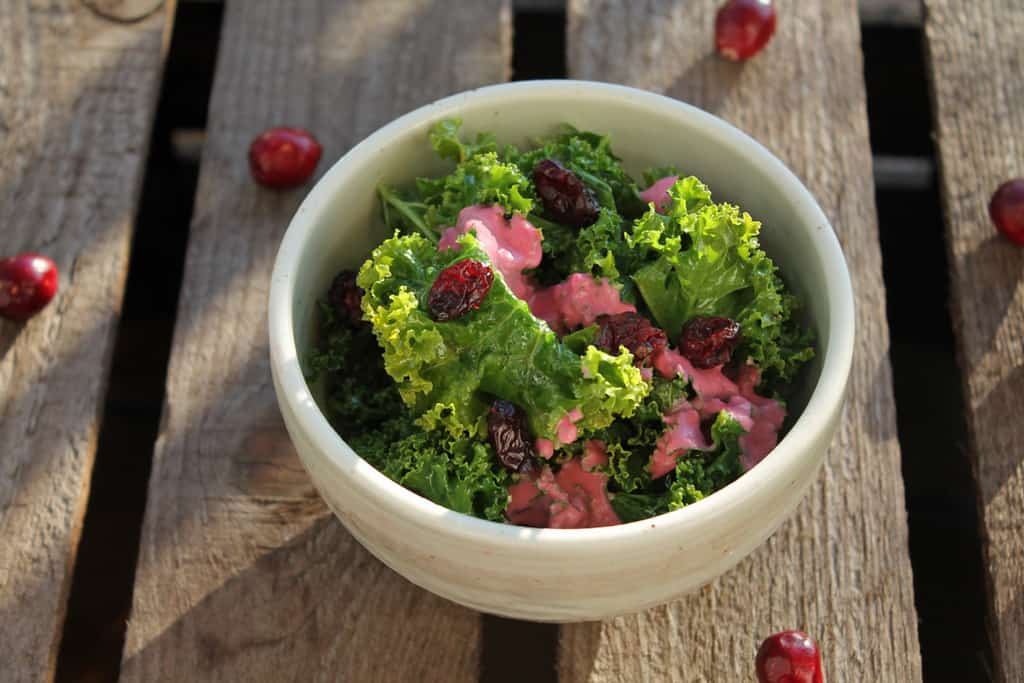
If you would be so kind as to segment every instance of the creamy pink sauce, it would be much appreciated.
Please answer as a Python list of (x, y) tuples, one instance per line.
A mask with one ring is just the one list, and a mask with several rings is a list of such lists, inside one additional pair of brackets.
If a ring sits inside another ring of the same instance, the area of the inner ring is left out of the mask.
[(680, 376), (688, 377), (696, 393), (703, 398), (726, 398), (739, 392), (738, 386), (723, 374), (721, 365), (706, 369), (699, 369), (694, 367), (690, 361), (676, 351), (667, 347), (654, 355), (652, 361), (653, 366), (663, 377), (670, 379)]
[(521, 299), (528, 300), (535, 288), (522, 271), (538, 266), (542, 257), (542, 233), (520, 214), (513, 214), (511, 220), (505, 220), (503, 207), (497, 205), (487, 206), (477, 205), (463, 208), (460, 212), (455, 227), (445, 229), (438, 245), (439, 250), (460, 248), (456, 238), (473, 229), (481, 247), (488, 255), (492, 263), (501, 273), (506, 283), (514, 294)]
[(542, 257), (542, 233), (520, 214), (515, 213), (509, 221), (504, 218), (504, 209), (499, 205), (476, 205), (464, 208), (459, 213), (456, 226), (444, 229), (438, 245), (439, 250), (461, 248), (456, 239), (470, 230), (474, 231), (478, 241), (515, 296), (527, 302), (533, 314), (546, 322), (556, 333), (563, 334), (575, 328), (592, 324), (599, 315), (635, 311), (635, 306), (622, 302), (620, 293), (606, 278), (596, 279), (587, 273), (572, 273), (564, 282), (545, 288), (538, 288), (523, 271), (537, 267)]
[(544, 438), (536, 438), (534, 446), (540, 456), (550, 460), (556, 448), (575, 442), (578, 436), (578, 429), (575, 423), (579, 422), (584, 416), (579, 408), (574, 408), (557, 423), (555, 431), (556, 437), (554, 441)]
[(668, 191), (678, 180), (678, 176), (667, 176), (656, 181), (648, 188), (640, 192), (640, 197), (647, 203), (654, 203), (657, 213), (663, 213), (667, 209), (671, 201)]
[[(724, 375), (721, 366), (705, 369), (697, 369), (684, 357), (674, 350), (666, 348), (654, 356), (653, 363), (655, 369), (666, 378), (681, 376), (688, 377), (697, 395), (693, 405), (678, 414), (676, 408), (663, 418), (668, 428), (657, 444), (650, 465), (652, 476), (656, 478), (672, 470), (676, 460), (691, 448), (710, 448), (699, 429), (700, 422), (714, 419), (720, 411), (724, 410), (740, 423), (747, 433), (740, 438), (741, 464), (748, 470), (758, 463), (778, 444), (778, 434), (786, 415), (785, 407), (773, 399), (760, 396), (754, 391), (760, 375), (755, 365), (747, 365), (742, 368), (735, 383)], [(696, 419), (696, 437), (693, 431), (693, 424)]]
[(527, 526), (557, 528), (585, 528), (614, 525), (622, 523), (611, 506), (607, 493), (607, 475), (595, 469), (608, 463), (603, 443), (598, 440), (586, 441), (583, 456), (567, 461), (555, 475), (547, 464), (542, 469), (539, 475), (524, 479), (509, 487), (510, 500), (505, 513), (511, 523)]
[(706, 440), (701, 430), (701, 415), (690, 403), (682, 398), (669, 413), (663, 416), (667, 429), (658, 440), (651, 458), (650, 469), (652, 478), (658, 478), (675, 469), (677, 459), (691, 449), (708, 450), (711, 445)]
[(754, 423), (748, 433), (738, 440), (743, 453), (741, 461), (746, 469), (752, 468), (774, 449), (778, 441), (778, 433), (786, 416), (786, 409), (782, 404), (775, 400), (757, 395), (754, 388), (759, 380), (759, 370), (750, 364), (742, 368), (738, 377), (738, 383), (741, 395), (751, 403), (751, 417)]
[(578, 327), (591, 325), (599, 315), (627, 312), (635, 312), (635, 307), (622, 301), (620, 292), (605, 278), (597, 279), (586, 273), (573, 273), (564, 282), (545, 288), (536, 290), (527, 300), (532, 313), (537, 317), (546, 321), (555, 333), (563, 334)]
[(578, 431), (575, 423), (580, 421), (584, 416), (579, 408), (574, 408), (564, 417), (559, 422), (556, 429), (558, 443), (563, 444), (569, 444), (575, 441), (578, 435)]

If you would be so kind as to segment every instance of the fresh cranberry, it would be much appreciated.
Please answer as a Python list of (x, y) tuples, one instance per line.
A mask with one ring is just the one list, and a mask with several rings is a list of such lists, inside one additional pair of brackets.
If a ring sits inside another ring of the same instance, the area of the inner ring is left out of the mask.
[(776, 29), (776, 13), (772, 0), (728, 0), (718, 11), (715, 23), (715, 39), (717, 51), (725, 58), (734, 61), (743, 61), (755, 55), (768, 43)]
[(533, 470), (535, 453), (532, 438), (527, 425), (527, 417), (523, 410), (508, 400), (496, 400), (490, 409), (487, 420), (489, 435), (499, 460), (504, 467), (513, 472), (524, 474)]
[(364, 292), (356, 283), (357, 272), (350, 270), (343, 270), (334, 279), (328, 293), (328, 302), (335, 312), (337, 318), (351, 327), (361, 326), (364, 322), (362, 317), (361, 300)]
[(473, 310), (477, 310), (487, 295), (493, 283), (493, 272), (488, 265), (473, 259), (468, 259), (458, 262), (442, 270), (435, 280), (429, 292), (427, 305), (432, 319), (439, 322), (445, 322), (457, 319)]
[(48, 257), (32, 253), (27, 253), (8, 258), (0, 259), (0, 316), (16, 321), (25, 321), (40, 311), (51, 301), (58, 289), (58, 271), (55, 263)]
[(576, 227), (590, 226), (598, 219), (600, 207), (592, 191), (571, 171), (552, 159), (546, 159), (537, 163), (533, 171), (534, 184), (547, 213), (557, 222)]
[(1006, 238), (1018, 245), (1024, 246), (1024, 178), (1015, 178), (1002, 184), (992, 196), (989, 206), (989, 210), (991, 218), (998, 229)]
[(611, 315), (605, 314), (597, 317), (596, 322), (600, 327), (593, 345), (614, 355), (618, 355), (620, 346), (625, 346), (633, 355), (636, 362), (641, 365), (646, 364), (653, 355), (667, 346), (667, 336), (664, 331), (654, 326), (643, 316), (635, 312), (624, 312)]
[(304, 129), (283, 127), (267, 129), (253, 140), (249, 149), (249, 161), (252, 174), (256, 181), (265, 186), (278, 189), (295, 187), (304, 183), (313, 173), (321, 157), (322, 147), (313, 135)]
[(706, 369), (727, 363), (739, 340), (740, 324), (730, 318), (696, 316), (687, 322), (683, 327), (679, 343), (680, 352), (697, 368)]
[(756, 657), (756, 671), (759, 683), (823, 683), (823, 676), (820, 652), (815, 641), (802, 631), (789, 630), (771, 635), (762, 642)]

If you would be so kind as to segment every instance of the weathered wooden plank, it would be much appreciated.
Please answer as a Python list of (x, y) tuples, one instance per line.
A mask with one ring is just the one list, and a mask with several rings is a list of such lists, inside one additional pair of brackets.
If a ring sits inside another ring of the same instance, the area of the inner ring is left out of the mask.
[(751, 680), (757, 644), (769, 633), (788, 628), (805, 628), (821, 642), (828, 681), (919, 681), (920, 663), (891, 380), (887, 356), (888, 340), (872, 181), (856, 4), (853, 0), (779, 0), (779, 31), (763, 53), (744, 65), (729, 64), (714, 56), (712, 28), (717, 1), (648, 0), (628, 4), (594, 0), (572, 0), (569, 17), (569, 66), (573, 76), (621, 82), (671, 94), (724, 117), (762, 141), (803, 178), (830, 218), (842, 242), (857, 293), (857, 347), (844, 420), (819, 479), (794, 516), (766, 545), (704, 590), (661, 608), (605, 623), (563, 627), (560, 669), (563, 682)]
[(1019, 416), (1024, 378), (1024, 251), (998, 236), (987, 214), (989, 197), (1003, 180), (1024, 175), (1024, 29), (1024, 5), (1015, 0), (980, 0), (968, 3), (945, 0), (927, 0), (925, 30), (934, 105), (935, 135), (939, 156), (952, 286), (952, 311), (965, 390), (971, 456), (978, 490), (989, 585), (989, 628), (998, 670), (1004, 682), (1024, 681), (1024, 425)]
[(39, 251), (54, 258), (61, 272), (61, 292), (44, 312), (23, 326), (0, 321), (0, 653), (0, 678), (6, 681), (47, 681), (53, 676), (77, 546), (85, 508), (116, 327), (123, 294), (132, 229), (173, 7), (130, 26), (101, 18), (75, 0), (49, 2), (11, 2), (0, 5), (0, 211), (0, 255)]
[[(915, 26), (921, 24), (921, 15), (922, 5), (921, 0), (858, 0), (858, 6), (861, 22), (886, 25)], [(514, 0), (515, 11), (544, 12), (560, 12), (566, 9), (566, 0)]]
[(270, 381), (265, 311), (272, 262), (281, 237), (305, 190), (278, 194), (256, 186), (250, 178), (245, 154), (251, 137), (269, 125), (298, 125), (313, 130), (325, 146), (323, 170), (363, 136), (395, 116), (444, 94), (507, 78), (511, 47), (509, 11), (503, 0), (451, 2), (440, 0), (336, 1), (335, 0), (232, 2), (227, 6), (175, 338), (170, 363), (164, 422), (156, 450), (123, 668), (126, 681), (232, 680), (475, 681), (478, 675), (480, 616), (420, 590), (377, 563), (331, 517), (305, 474), (282, 426)]

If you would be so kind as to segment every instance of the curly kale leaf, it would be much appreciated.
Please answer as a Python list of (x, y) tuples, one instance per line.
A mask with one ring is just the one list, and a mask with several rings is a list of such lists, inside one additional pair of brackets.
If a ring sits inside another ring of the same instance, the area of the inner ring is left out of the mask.
[(461, 163), (473, 156), (483, 153), (498, 152), (493, 132), (479, 133), (474, 142), (462, 142), (459, 133), (463, 120), (455, 118), (442, 120), (433, 126), (428, 136), (432, 147), (439, 157)]
[(558, 421), (577, 407), (585, 417), (577, 424), (583, 431), (606, 427), (617, 416), (630, 416), (649, 389), (628, 353), (612, 356), (589, 346), (582, 357), (561, 343), (547, 325), (533, 316), (525, 303), (511, 293), (499, 272), (480, 308), (452, 321), (437, 323), (430, 318), (424, 302), (437, 274), (452, 263), (468, 258), (489, 262), (472, 233), (459, 237), (460, 250), (437, 251), (429, 241), (415, 235), (393, 237), (380, 245), (359, 272), (358, 283), (365, 291), (362, 301), (364, 316), (371, 322), (384, 354), (385, 369), (398, 385), (402, 398), (425, 429), (444, 428), (454, 435), (483, 433), (486, 410), (495, 397), (512, 401), (525, 410), (532, 431), (537, 437), (553, 438)]
[(662, 416), (669, 412), (676, 403), (687, 395), (687, 380), (680, 378), (669, 380), (654, 376), (650, 392), (637, 408), (632, 418), (625, 420), (617, 420), (591, 437), (603, 440), (609, 458), (606, 470), (609, 476), (610, 487), (613, 491), (632, 492), (641, 490), (651, 484), (648, 465), (657, 441), (666, 429)]
[(675, 471), (666, 477), (667, 490), (656, 492), (628, 492), (615, 494), (611, 501), (613, 507), (624, 522), (634, 521), (681, 508), (700, 500), (735, 480), (742, 472), (738, 439), (745, 433), (739, 423), (723, 410), (717, 416), (711, 428), (713, 447), (710, 452), (692, 451), (678, 460)]
[(646, 263), (631, 275), (647, 307), (660, 326), (671, 335), (677, 334), (685, 322), (695, 316), (723, 316), (738, 320), (742, 329), (742, 343), (736, 354), (749, 358), (768, 378), (789, 380), (800, 366), (813, 355), (808, 332), (802, 331), (793, 318), (795, 299), (787, 294), (774, 264), (758, 244), (760, 224), (733, 205), (712, 203), (708, 188), (695, 177), (680, 179), (669, 191), (672, 203), (664, 215), (650, 211), (637, 221), (627, 239), (637, 263)]
[(490, 444), (476, 439), (453, 436), (443, 431), (426, 432), (416, 427), (409, 415), (391, 420), (376, 433), (350, 440), (353, 449), (372, 465), (393, 480), (440, 505), (459, 512), (498, 522), (503, 521), (508, 498), (507, 488), (511, 477), (499, 464)]
[(612, 153), (610, 137), (596, 133), (577, 130), (571, 126), (565, 125), (562, 132), (542, 142), (541, 146), (509, 159), (518, 165), (524, 174), (531, 175), (535, 164), (544, 159), (555, 159), (574, 172), (595, 194), (601, 205), (625, 216), (632, 217), (639, 216), (647, 207), (639, 196), (639, 191), (635, 182), (625, 171), (619, 158)]
[(480, 134), (474, 143), (464, 143), (459, 139), (458, 132), (461, 122), (457, 120), (443, 120), (434, 126), (429, 136), (432, 145), (440, 157), (456, 161), (457, 165), (451, 173), (438, 178), (417, 178), (415, 191), (404, 193), (384, 185), (378, 188), (385, 223), (391, 228), (405, 234), (417, 232), (436, 243), (440, 226), (454, 226), (460, 211), (467, 206), (499, 204), (509, 213), (529, 214), (533, 210), (534, 196), (532, 182), (522, 173), (517, 165), (499, 159), (493, 134)]
[(453, 173), (438, 179), (418, 178), (417, 185), (420, 201), (427, 207), (423, 218), (430, 227), (455, 225), (460, 210), (468, 206), (499, 204), (508, 213), (519, 213), (525, 216), (533, 210), (534, 196), (532, 184), (516, 165), (501, 162), (493, 151), (474, 155), (459, 163)]
[(354, 329), (338, 319), (334, 311), (328, 304), (320, 302), (320, 346), (311, 353), (307, 361), (307, 377), (312, 382), (321, 376), (325, 378), (326, 399), (326, 412), (339, 432), (346, 437), (371, 430), (393, 414), (394, 408), (400, 401), (397, 388), (385, 370), (381, 352), (369, 324)]

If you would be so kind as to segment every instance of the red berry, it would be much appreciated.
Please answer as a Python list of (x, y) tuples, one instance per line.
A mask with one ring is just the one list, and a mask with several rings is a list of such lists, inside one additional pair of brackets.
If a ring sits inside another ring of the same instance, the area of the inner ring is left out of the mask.
[(0, 259), (0, 316), (16, 321), (24, 321), (36, 314), (51, 301), (58, 289), (58, 271), (55, 263), (48, 257), (32, 253), (27, 253), (8, 258)]
[(667, 346), (667, 336), (664, 331), (654, 326), (643, 316), (635, 312), (625, 312), (620, 314), (598, 316), (596, 322), (599, 326), (599, 330), (594, 340), (593, 345), (614, 355), (618, 355), (620, 346), (625, 346), (633, 355), (637, 364), (644, 365), (653, 355)]
[(592, 191), (571, 171), (552, 159), (546, 159), (537, 163), (533, 171), (533, 178), (536, 190), (549, 216), (558, 222), (567, 225), (578, 227), (588, 226), (597, 221), (600, 207)]
[(771, 635), (762, 642), (756, 657), (756, 671), (759, 683), (824, 683), (820, 652), (816, 643), (805, 633), (795, 630), (789, 630)]
[(357, 272), (350, 270), (342, 270), (334, 279), (327, 295), (328, 302), (333, 309), (337, 318), (348, 326), (354, 328), (365, 324), (361, 307), (361, 300), (364, 292), (356, 283)]
[(731, 355), (739, 340), (740, 324), (730, 318), (696, 316), (687, 322), (683, 327), (679, 342), (680, 352), (697, 368), (706, 369), (726, 363), (731, 359)]
[(1008, 239), (1018, 245), (1024, 246), (1024, 178), (1016, 178), (1003, 183), (991, 197), (989, 208), (991, 219), (1002, 234)]
[(322, 149), (320, 144), (310, 132), (297, 128), (278, 127), (266, 130), (254, 139), (249, 148), (249, 161), (252, 174), (255, 180), (265, 186), (278, 189), (295, 187), (304, 183), (313, 173), (321, 157)]
[(508, 400), (495, 400), (488, 414), (487, 421), (490, 439), (499, 460), (506, 469), (522, 474), (528, 473), (534, 469), (534, 454), (533, 440), (528, 428), (526, 412)]
[(724, 58), (735, 61), (743, 61), (755, 55), (768, 43), (776, 29), (776, 13), (772, 0), (728, 0), (718, 11), (715, 24), (715, 33), (716, 49)]
[(427, 306), (432, 319), (439, 322), (445, 322), (457, 319), (473, 310), (478, 309), (492, 286), (494, 276), (489, 266), (475, 259), (465, 259), (446, 268), (439, 273), (429, 292)]

